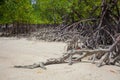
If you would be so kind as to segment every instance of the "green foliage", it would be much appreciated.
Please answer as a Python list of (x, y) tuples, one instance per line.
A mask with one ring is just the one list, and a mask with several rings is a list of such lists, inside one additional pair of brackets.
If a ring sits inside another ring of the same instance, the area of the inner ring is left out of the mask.
[[(81, 20), (82, 19), (94, 17), (98, 17), (100, 14), (101, 9), (100, 4), (101, 6), (101, 0), (33, 0), (37, 2), (33, 4), (32, 5), (31, 0), (0, 0), (0, 23), (8, 23), (19, 22), (35, 24), (44, 24), (48, 23), (50, 24), (57, 23), (61, 23), (64, 19), (64, 18), (68, 19), (68, 23), (70, 23)], [(120, 6), (119, 7), (120, 9)]]
[(33, 10), (33, 8), (30, 2), (31, 1), (25, 0), (5, 0), (5, 3), (4, 4), (0, 6), (1, 17), (2, 17), (0, 21), (0, 23), (5, 23), (20, 22), (25, 22), (29, 23), (34, 21), (34, 15), (32, 14)]
[(4, 2), (4, 0), (0, 0), (0, 4), (1, 6)]

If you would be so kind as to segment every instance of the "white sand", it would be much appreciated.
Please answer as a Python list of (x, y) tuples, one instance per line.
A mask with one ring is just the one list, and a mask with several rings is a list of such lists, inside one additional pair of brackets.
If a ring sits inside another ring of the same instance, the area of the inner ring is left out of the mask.
[(52, 58), (61, 56), (63, 52), (64, 43), (51, 42), (35, 41), (29, 41), (25, 39), (6, 38), (0, 38), (0, 80), (120, 80), (120, 67), (112, 66), (104, 66), (100, 68), (96, 67), (96, 65), (95, 64), (87, 63), (82, 63), (84, 62), (74, 64), (71, 66), (70, 66), (67, 64), (59, 64), (51, 65), (47, 66), (47, 70), (42, 70), (41, 68), (33, 69), (23, 69), (13, 68), (14, 65), (21, 65), (32, 64), (35, 62), (44, 61), (49, 58)]

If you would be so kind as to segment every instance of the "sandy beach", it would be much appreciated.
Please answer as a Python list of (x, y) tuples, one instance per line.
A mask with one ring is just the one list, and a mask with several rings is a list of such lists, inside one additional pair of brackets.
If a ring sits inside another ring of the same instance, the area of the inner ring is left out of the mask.
[(49, 58), (52, 58), (59, 57), (63, 54), (64, 50), (65, 43), (59, 42), (46, 42), (42, 41), (28, 40), (24, 38), (20, 39), (14, 38), (6, 38), (2, 37), (4, 38), (0, 38), (0, 80), (120, 80), (120, 67), (114, 66), (109, 66), (105, 65), (105, 66), (99, 68), (94, 64), (82, 62), (71, 65), (71, 66), (67, 64), (58, 64), (46, 66), (48, 70), (44, 70), (40, 68), (32, 69), (21, 69), (15, 68), (12, 66), (17, 65), (25, 65), (32, 64), (36, 62), (44, 61)]

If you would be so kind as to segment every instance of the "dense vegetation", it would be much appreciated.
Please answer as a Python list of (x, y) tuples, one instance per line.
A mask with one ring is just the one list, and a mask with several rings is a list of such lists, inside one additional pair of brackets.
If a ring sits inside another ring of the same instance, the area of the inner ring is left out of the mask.
[[(56, 29), (56, 33), (54, 33), (54, 30), (50, 30), (52, 31), (53, 31), (54, 35), (52, 33), (53, 38), (58, 38), (58, 35), (64, 42), (67, 38), (64, 40), (64, 38), (62, 39), (63, 36), (60, 37), (60, 34), (63, 35), (63, 33), (66, 34), (66, 32), (79, 33), (79, 35), (92, 37), (94, 39), (98, 37), (95, 42), (97, 43), (104, 44), (112, 43), (114, 40), (112, 36), (120, 32), (120, 1), (118, 0), (1, 0), (0, 3), (0, 24), (6, 24), (6, 30), (4, 29), (1, 30), (4, 32), (5, 32), (10, 35), (12, 34), (25, 33), (32, 31), (35, 31), (30, 26), (29, 24), (62, 24), (60, 29), (59, 27), (55, 28)], [(14, 27), (9, 29), (8, 24), (13, 24)], [(45, 31), (42, 30), (38, 32), (48, 32), (49, 30)], [(20, 24), (25, 24), (25, 26), (24, 26)], [(93, 33), (95, 33), (94, 36), (95, 37), (93, 37)], [(73, 34), (69, 33), (71, 34), (69, 35), (75, 35)], [(46, 39), (46, 37), (42, 36), (43, 37)], [(53, 39), (51, 40), (55, 40), (57, 39)], [(49, 36), (48, 34), (47, 39)], [(44, 34), (42, 33), (41, 33), (42, 35)], [(105, 37), (108, 36), (110, 37)]]
[[(95, 18), (99, 17), (101, 9), (101, 0), (0, 0), (0, 22), (1, 24), (5, 23), (22, 22), (35, 24), (42, 23), (63, 23), (61, 22), (68, 23), (72, 23), (78, 21), (82, 19), (91, 18)], [(117, 3), (120, 5), (120, 2)], [(119, 7), (120, 9), (120, 6)]]

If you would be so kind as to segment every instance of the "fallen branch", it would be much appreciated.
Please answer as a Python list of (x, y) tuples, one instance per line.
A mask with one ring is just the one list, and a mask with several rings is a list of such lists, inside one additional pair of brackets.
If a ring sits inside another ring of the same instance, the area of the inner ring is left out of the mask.
[[(95, 54), (103, 54), (104, 52), (104, 57), (103, 55), (101, 59), (100, 57), (100, 60), (98, 64), (99, 68), (102, 64), (102, 63), (106, 61), (107, 59), (109, 63), (110, 58), (109, 57), (110, 53), (112, 53), (117, 45), (120, 41), (120, 35), (119, 35), (114, 43), (107, 49), (101, 49), (89, 50), (85, 49), (75, 50), (70, 50), (64, 54), (59, 58), (53, 58), (47, 59), (47, 61), (46, 62), (42, 62), (36, 63), (32, 65), (18, 66), (13, 66), (16, 68), (24, 68), (33, 69), (39, 67), (44, 68), (42, 69), (46, 69), (45, 65), (46, 67), (46, 65), (55, 64), (65, 63), (69, 63), (70, 66), (73, 62), (77, 61), (81, 61), (81, 59), (83, 59), (85, 57)], [(75, 57), (75, 58), (72, 56), (76, 54), (79, 54), (81, 56), (77, 57)], [(115, 60), (116, 62), (119, 57), (116, 57)]]

